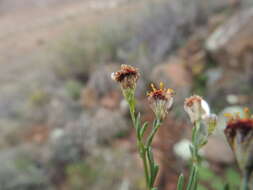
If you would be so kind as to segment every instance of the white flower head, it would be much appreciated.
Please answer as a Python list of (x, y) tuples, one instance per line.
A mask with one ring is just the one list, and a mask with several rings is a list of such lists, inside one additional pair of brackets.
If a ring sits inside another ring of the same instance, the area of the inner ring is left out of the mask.
[(203, 119), (207, 116), (210, 115), (210, 109), (208, 104), (202, 97), (195, 95), (193, 95), (185, 100), (184, 107), (185, 110), (188, 114), (192, 123), (193, 123), (201, 119)]

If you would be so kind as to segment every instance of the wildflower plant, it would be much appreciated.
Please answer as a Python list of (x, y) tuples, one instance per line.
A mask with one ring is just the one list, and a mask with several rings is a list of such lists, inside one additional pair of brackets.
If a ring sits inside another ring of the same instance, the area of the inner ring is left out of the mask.
[[(137, 82), (140, 76), (138, 69), (128, 65), (121, 65), (121, 70), (111, 74), (111, 78), (120, 84), (123, 95), (129, 106), (130, 113), (134, 128), (136, 132), (137, 146), (138, 151), (143, 164), (145, 179), (147, 190), (158, 190), (155, 186), (155, 181), (160, 167), (155, 162), (152, 149), (152, 142), (158, 130), (165, 119), (174, 102), (174, 90), (165, 88), (163, 83), (160, 83), (158, 88), (153, 84), (151, 84), (151, 91), (147, 93), (147, 98), (151, 108), (155, 116), (151, 130), (146, 130), (150, 125), (146, 122), (142, 123), (140, 113), (136, 114), (136, 104), (135, 93)], [(208, 103), (201, 97), (197, 95), (194, 95), (185, 99), (184, 105), (184, 109), (188, 115), (193, 126), (192, 129), (192, 135), (189, 149), (191, 156), (191, 168), (188, 181), (185, 183), (183, 173), (179, 177), (177, 186), (177, 190), (198, 190), (199, 172), (202, 160), (200, 153), (201, 148), (208, 142), (208, 137), (212, 135), (217, 125), (217, 116), (211, 113)], [(249, 183), (253, 168), (253, 116), (250, 114), (249, 109), (244, 109), (244, 117), (240, 117), (239, 114), (233, 115), (227, 114), (228, 118), (226, 129), (224, 131), (226, 138), (234, 153), (240, 168), (243, 174), (242, 190), (250, 190)], [(223, 190), (228, 190), (229, 186), (226, 184)]]
[(137, 140), (137, 146), (139, 154), (143, 164), (145, 176), (146, 186), (148, 190), (155, 190), (157, 189), (154, 185), (156, 178), (158, 173), (159, 167), (155, 162), (152, 149), (152, 142), (154, 137), (168, 113), (168, 110), (172, 107), (173, 101), (174, 91), (171, 89), (165, 89), (163, 83), (160, 83), (160, 88), (157, 89), (153, 84), (151, 85), (152, 91), (147, 94), (148, 100), (151, 108), (155, 114), (155, 118), (152, 128), (145, 139), (144, 134), (148, 133), (147, 132), (148, 124), (147, 122), (142, 123), (141, 120), (140, 113), (136, 115), (136, 111), (135, 109), (136, 105), (135, 94), (136, 85), (140, 75), (137, 68), (127, 65), (121, 65), (121, 70), (117, 72), (111, 74), (111, 78), (120, 84), (122, 92), (129, 106), (131, 117), (136, 134)]
[(210, 109), (208, 104), (202, 97), (195, 95), (186, 99), (184, 104), (184, 108), (187, 113), (188, 114), (192, 124), (193, 124), (192, 132), (192, 136), (190, 148), (191, 156), (191, 169), (189, 179), (187, 184), (188, 185), (184, 184), (184, 177), (182, 173), (178, 179), (178, 183), (177, 190), (183, 190), (186, 186), (186, 190), (196, 190), (198, 185), (198, 172), (201, 162), (201, 157), (199, 153), (200, 149), (207, 143), (208, 139), (208, 138), (214, 131), (216, 127), (217, 123), (217, 116), (214, 114), (210, 114)]
[(244, 112), (244, 117), (240, 117), (239, 113), (234, 115), (229, 114), (225, 114), (228, 118), (227, 125), (224, 131), (225, 135), (230, 146), (233, 151), (237, 161), (240, 169), (241, 169), (243, 175), (242, 186), (242, 190), (249, 190), (250, 188), (249, 183), (250, 179), (253, 169), (253, 117), (250, 113), (249, 109), (245, 107)]

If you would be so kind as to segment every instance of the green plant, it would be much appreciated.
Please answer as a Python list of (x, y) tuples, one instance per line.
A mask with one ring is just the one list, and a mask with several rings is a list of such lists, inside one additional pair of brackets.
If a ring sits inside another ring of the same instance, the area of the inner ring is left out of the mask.
[(199, 96), (195, 95), (188, 98), (187, 99), (186, 98), (184, 107), (186, 112), (187, 112), (193, 125), (192, 132), (192, 136), (190, 148), (191, 156), (191, 169), (189, 179), (187, 184), (184, 184), (184, 178), (182, 174), (180, 176), (178, 180), (178, 184), (177, 189), (179, 190), (183, 190), (186, 185), (186, 190), (195, 190), (198, 188), (199, 174), (199, 169), (201, 165), (201, 161), (202, 159), (199, 153), (199, 150), (207, 143), (208, 139), (208, 137), (212, 134), (216, 127), (217, 121), (217, 116), (214, 114), (210, 114), (210, 110), (209, 106), (206, 101)]
[[(139, 78), (139, 74), (138, 69), (127, 65), (121, 65), (121, 70), (111, 74), (112, 79), (119, 83), (120, 83), (123, 95), (129, 106), (130, 113), (134, 128), (136, 132), (138, 151), (143, 163), (147, 190), (157, 190), (154, 184), (158, 173), (159, 167), (155, 162), (152, 149), (152, 142), (157, 132), (168, 113), (168, 109), (172, 108), (174, 92), (172, 89), (165, 89), (162, 82), (158, 90), (152, 83), (152, 91), (147, 94), (151, 108), (155, 115), (155, 118), (151, 130), (147, 130), (149, 124), (146, 122), (142, 123), (140, 113), (136, 114), (136, 103), (135, 94), (136, 84)], [(226, 176), (228, 183), (223, 184), (221, 180), (207, 170), (203, 169), (202, 164), (203, 159), (199, 152), (202, 147), (207, 144), (208, 138), (214, 131), (217, 125), (217, 116), (210, 113), (210, 109), (208, 103), (200, 96), (195, 95), (186, 99), (184, 105), (185, 110), (189, 116), (190, 120), (193, 125), (192, 132), (191, 144), (189, 148), (191, 153), (191, 160), (190, 165), (191, 169), (187, 183), (185, 182), (183, 173), (178, 178), (177, 190), (205, 190), (206, 188), (200, 182), (201, 179), (213, 178), (216, 181), (210, 185), (214, 189), (219, 189), (228, 190), (237, 186), (239, 184), (233, 180), (238, 177), (236, 173), (231, 171), (226, 172)], [(224, 132), (231, 147), (234, 152), (240, 168), (243, 174), (243, 178), (241, 186), (242, 190), (250, 190), (250, 179), (253, 168), (253, 143), (252, 139), (253, 135), (253, 115), (250, 115), (249, 109), (245, 109), (245, 115), (243, 119), (238, 114), (234, 116), (232, 115), (227, 115), (229, 119), (227, 126)]]
[(172, 106), (173, 101), (173, 97), (174, 91), (171, 89), (166, 90), (161, 82), (160, 89), (156, 89), (152, 84), (152, 91), (148, 95), (148, 99), (150, 103), (152, 109), (155, 115), (155, 119), (153, 123), (151, 131), (147, 134), (147, 138), (144, 137), (145, 133), (147, 133), (148, 123), (146, 122), (142, 123), (140, 113), (136, 115), (136, 105), (135, 94), (136, 84), (139, 77), (138, 69), (127, 65), (122, 65), (121, 70), (115, 73), (112, 73), (112, 78), (116, 81), (120, 83), (122, 91), (124, 97), (128, 103), (133, 124), (134, 128), (136, 132), (137, 141), (137, 145), (138, 151), (143, 163), (146, 184), (147, 190), (155, 190), (157, 189), (154, 185), (159, 168), (159, 167), (155, 162), (152, 149), (152, 142), (156, 133), (160, 127), (168, 112), (167, 110)]

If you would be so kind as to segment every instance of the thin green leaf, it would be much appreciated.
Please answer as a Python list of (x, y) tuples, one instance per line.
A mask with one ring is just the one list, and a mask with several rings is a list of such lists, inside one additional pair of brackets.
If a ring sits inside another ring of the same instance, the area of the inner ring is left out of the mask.
[(152, 149), (151, 147), (148, 147), (147, 152), (147, 154), (150, 165), (153, 165), (154, 164), (154, 160), (153, 156)]
[(155, 164), (152, 168), (153, 168), (151, 171), (151, 180), (150, 178), (151, 184), (150, 182), (151, 186), (153, 186), (157, 175), (159, 170), (159, 166)]
[(142, 128), (140, 130), (140, 137), (143, 138), (145, 132), (148, 126), (148, 122), (145, 122), (142, 126)]
[(180, 174), (179, 178), (178, 179), (177, 190), (183, 190), (184, 184), (184, 178), (183, 174)]
[(197, 190), (198, 186), (198, 169), (196, 166), (196, 170), (194, 178), (193, 186), (193, 190)]
[(140, 118), (140, 114), (139, 112), (135, 121), (135, 125), (138, 139), (140, 140), (141, 138), (140, 139), (141, 135), (140, 137), (141, 122)]
[(186, 190), (192, 190), (194, 186), (196, 174), (197, 168), (197, 166), (193, 165), (191, 169), (190, 175), (188, 183)]

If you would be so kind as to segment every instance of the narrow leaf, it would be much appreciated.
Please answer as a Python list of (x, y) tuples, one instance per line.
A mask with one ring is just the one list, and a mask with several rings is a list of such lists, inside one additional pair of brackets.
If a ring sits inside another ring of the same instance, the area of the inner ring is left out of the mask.
[(194, 186), (196, 174), (196, 170), (197, 168), (194, 164), (191, 169), (190, 175), (188, 183), (186, 190), (192, 190)]
[(140, 137), (143, 138), (145, 132), (148, 126), (148, 122), (145, 122), (142, 126), (142, 128), (140, 130)]
[(140, 117), (140, 113), (139, 112), (135, 121), (135, 125), (138, 139), (140, 140), (141, 138), (139, 137), (141, 137), (140, 133), (141, 125)]
[(183, 190), (184, 184), (184, 178), (183, 174), (181, 174), (178, 179), (177, 190)]

